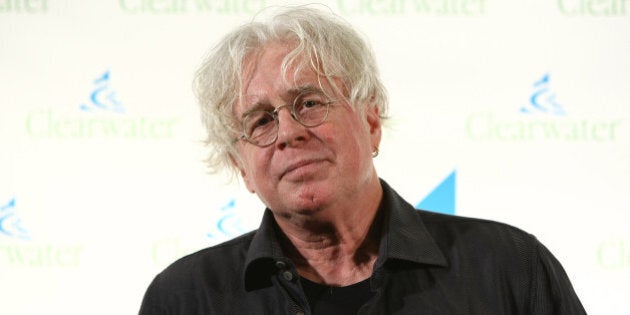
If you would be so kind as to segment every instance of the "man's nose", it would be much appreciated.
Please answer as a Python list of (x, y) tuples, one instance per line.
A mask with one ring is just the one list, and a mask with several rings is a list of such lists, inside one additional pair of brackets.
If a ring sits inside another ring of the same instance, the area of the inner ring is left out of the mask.
[(277, 113), (278, 125), (278, 137), (276, 141), (276, 145), (281, 149), (283, 149), (288, 146), (293, 146), (307, 140), (308, 138), (308, 133), (307, 128), (294, 119), (291, 113), (290, 107), (286, 107), (287, 110), (280, 109)]

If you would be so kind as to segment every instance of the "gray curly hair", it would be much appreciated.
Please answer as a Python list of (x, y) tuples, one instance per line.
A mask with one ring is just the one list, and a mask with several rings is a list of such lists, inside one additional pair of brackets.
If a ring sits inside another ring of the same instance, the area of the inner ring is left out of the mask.
[(282, 73), (286, 74), (287, 69), (292, 69), (296, 73), (308, 66), (329, 81), (333, 78), (341, 79), (349, 103), (354, 106), (368, 102), (378, 107), (380, 116), (385, 119), (387, 110), (387, 95), (384, 87), (379, 78), (378, 70), (370, 47), (349, 24), (336, 15), (305, 6), (286, 8), (270, 17), (267, 22), (253, 21), (238, 28), (225, 36), (209, 53), (197, 71), (194, 81), (194, 87), (198, 101), (201, 107), (202, 122), (207, 132), (205, 143), (210, 151), (206, 161), (211, 173), (227, 169), (232, 170), (234, 175), (239, 173), (233, 161), (238, 158), (235, 143), (240, 134), (240, 123), (234, 116), (233, 109), (242, 94), (242, 80), (244, 61), (248, 56), (270, 42), (296, 43), (294, 50), (285, 57), (282, 64)]

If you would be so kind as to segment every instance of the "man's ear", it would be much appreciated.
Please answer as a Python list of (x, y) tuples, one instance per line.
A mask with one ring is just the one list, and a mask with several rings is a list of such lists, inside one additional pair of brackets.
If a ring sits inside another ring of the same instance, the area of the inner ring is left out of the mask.
[(248, 174), (244, 167), (242, 162), (239, 157), (229, 152), (229, 156), (230, 160), (234, 167), (238, 169), (241, 176), (247, 188), (251, 193), (255, 193), (255, 191), (252, 184), (249, 179)]
[(372, 145), (374, 149), (378, 149), (380, 144), (381, 138), (381, 119), (380, 115), (379, 108), (376, 104), (372, 103), (366, 104), (367, 108), (365, 110), (365, 114), (368, 130), (370, 134)]

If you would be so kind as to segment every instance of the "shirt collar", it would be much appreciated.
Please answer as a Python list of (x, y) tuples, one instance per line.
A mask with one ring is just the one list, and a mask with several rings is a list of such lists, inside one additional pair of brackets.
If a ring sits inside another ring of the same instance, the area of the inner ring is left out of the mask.
[[(422, 220), (414, 208), (395, 192), (385, 181), (381, 180), (383, 191), (383, 198), (381, 202), (379, 212), (385, 216), (385, 224), (382, 229), (379, 255), (374, 270), (380, 269), (388, 260), (401, 260), (430, 265), (447, 266), (447, 261), (439, 248), (429, 233)], [(278, 271), (277, 262), (282, 261), (288, 266), (290, 261), (283, 253), (278, 238), (279, 229), (271, 211), (266, 209), (260, 226), (253, 238), (247, 253), (244, 275), (245, 289), (249, 291), (258, 288), (271, 286), (271, 275)]]
[(260, 227), (256, 232), (253, 238), (246, 256), (244, 276), (245, 288), (248, 291), (258, 288), (271, 286), (271, 281), (270, 277), (276, 270), (276, 262), (281, 261), (288, 261), (282, 251), (277, 235), (279, 229), (271, 211), (267, 208), (264, 212)]
[(441, 266), (447, 266), (447, 260), (433, 239), (416, 209), (395, 192), (385, 181), (381, 180), (381, 184), (383, 188), (383, 198), (381, 202), (380, 211), (385, 214), (385, 225), (382, 231), (379, 252), (379, 256), (374, 269), (376, 270), (383, 266), (388, 260), (403, 260), (423, 264), (427, 264)]

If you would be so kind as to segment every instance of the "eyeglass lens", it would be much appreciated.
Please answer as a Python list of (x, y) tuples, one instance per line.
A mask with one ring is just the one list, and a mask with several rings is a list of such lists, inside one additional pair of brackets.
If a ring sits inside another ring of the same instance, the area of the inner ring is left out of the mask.
[[(273, 111), (265, 110), (258, 110), (248, 113), (243, 120), (243, 128), (244, 136), (250, 143), (261, 146), (266, 146), (276, 141), (279, 123), (278, 120), (278, 111), (287, 105), (273, 109)], [(296, 97), (290, 109), (292, 118), (305, 127), (314, 127), (324, 122), (328, 114), (328, 109), (331, 102), (321, 93), (310, 93), (306, 94), (301, 94)]]

